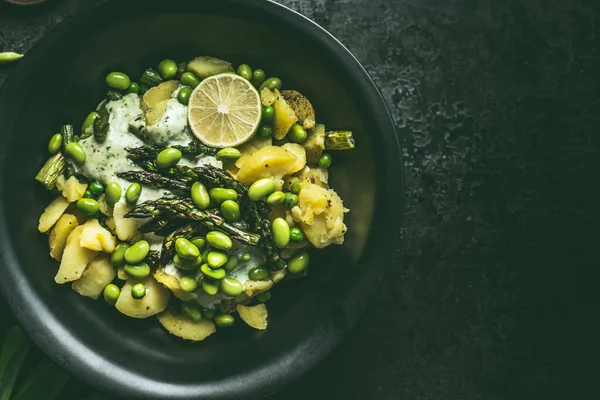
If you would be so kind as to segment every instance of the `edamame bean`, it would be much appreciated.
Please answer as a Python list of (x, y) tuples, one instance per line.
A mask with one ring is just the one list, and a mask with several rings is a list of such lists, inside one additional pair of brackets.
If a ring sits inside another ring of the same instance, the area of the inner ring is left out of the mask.
[(266, 76), (265, 72), (261, 69), (257, 69), (253, 71), (253, 74), (251, 82), (257, 89), (261, 84), (265, 80)]
[(203, 276), (201, 279), (201, 286), (204, 292), (209, 295), (212, 296), (216, 295), (218, 291), (219, 287), (218, 282), (216, 282), (208, 278)]
[(210, 267), (214, 269), (218, 268), (222, 266), (227, 262), (228, 258), (227, 254), (217, 251), (210, 251), (208, 254), (207, 258), (207, 262)]
[(182, 277), (181, 277), (179, 281), (180, 287), (184, 292), (190, 293), (196, 291), (198, 287), (198, 283), (196, 279), (191, 277), (184, 276)]
[(192, 243), (188, 239), (180, 237), (176, 239), (175, 243), (175, 247), (177, 254), (181, 257), (185, 259), (192, 260), (196, 259), (200, 256), (200, 252), (198, 248)]
[(232, 162), (238, 160), (241, 156), (241, 155), (240, 151), (236, 149), (231, 147), (227, 147), (220, 150), (216, 153), (215, 158), (220, 161), (225, 162)]
[(202, 314), (201, 310), (197, 307), (191, 304), (184, 303), (180, 303), (182, 304), (180, 305), (182, 313), (191, 319), (195, 321), (200, 321), (202, 318)]
[(97, 213), (99, 209), (99, 205), (97, 201), (91, 198), (82, 198), (77, 201), (76, 205), (77, 209), (81, 211), (83, 213), (88, 216), (91, 216)]
[(149, 243), (145, 240), (140, 240), (127, 249), (124, 255), (125, 261), (129, 264), (139, 264), (145, 259), (149, 252), (150, 248)]
[(95, 111), (93, 111), (88, 114), (83, 123), (81, 129), (81, 136), (84, 137), (92, 136), (94, 133), (94, 123), (98, 116), (98, 113)]
[(259, 88), (259, 92), (265, 87), (271, 90), (278, 89), (280, 89), (282, 84), (280, 79), (276, 77), (271, 77), (262, 82), (262, 83)]
[(233, 201), (237, 200), (237, 194), (234, 189), (220, 188), (214, 188), (209, 191), (209, 195), (212, 200), (219, 205), (223, 202), (227, 200), (231, 200)]
[(191, 239), (190, 238), (190, 242), (196, 246), (200, 251), (203, 249), (206, 244), (206, 242), (205, 238), (198, 236), (200, 237), (195, 237)]
[(302, 126), (298, 124), (294, 124), (291, 128), (287, 135), (288, 139), (296, 143), (301, 143), (305, 141), (307, 136), (307, 132), (305, 130)]
[(226, 272), (230, 272), (234, 270), (237, 266), (238, 262), (237, 257), (232, 256), (228, 258), (228, 260), (222, 267)]
[(332, 158), (330, 154), (328, 153), (323, 153), (320, 158), (318, 162), (318, 166), (322, 168), (329, 169), (332, 163)]
[(116, 182), (111, 182), (106, 186), (105, 195), (105, 199), (108, 205), (113, 206), (120, 200), (122, 193), (122, 189), (120, 185)]
[(188, 105), (190, 96), (193, 90), (189, 87), (182, 87), (178, 93), (177, 98), (180, 103), (184, 105)]
[(230, 327), (234, 324), (235, 320), (235, 318), (230, 314), (219, 314), (214, 317), (214, 323), (220, 328), (225, 328)]
[(185, 86), (191, 87), (192, 89), (199, 85), (200, 84), (200, 80), (194, 73), (190, 72), (186, 72), (181, 75), (180, 83)]
[(271, 137), (273, 134), (273, 129), (270, 125), (262, 124), (258, 129), (258, 136), (261, 137)]
[(129, 247), (130, 246), (126, 243), (121, 243), (116, 246), (111, 255), (111, 261), (113, 265), (113, 266), (117, 267), (124, 264), (125, 263), (125, 259), (124, 257), (125, 253)]
[(131, 295), (133, 299), (142, 299), (146, 294), (146, 290), (145, 286), (141, 283), (139, 283), (134, 285), (131, 289)]
[(202, 310), (203, 317), (212, 320), (215, 316), (216, 314), (216, 310), (212, 309), (204, 308)]
[(210, 268), (208, 264), (203, 264), (200, 268), (200, 270), (204, 275), (216, 280), (220, 280), (226, 277), (226, 271), (222, 268), (215, 268), (217, 269)]
[(55, 133), (51, 138), (48, 144), (48, 150), (50, 154), (54, 154), (59, 151), (62, 146), (62, 135), (59, 133)]
[(65, 147), (65, 152), (68, 157), (73, 160), (76, 164), (80, 165), (84, 163), (86, 159), (86, 154), (84, 150), (80, 144), (76, 142), (69, 142)]
[(302, 183), (299, 181), (294, 181), (290, 187), (290, 191), (294, 194), (299, 194), (302, 188)]
[(119, 72), (112, 72), (107, 75), (106, 80), (107, 85), (112, 88), (120, 90), (125, 90), (129, 88), (131, 82), (129, 77), (125, 73)]
[(131, 82), (129, 87), (127, 90), (128, 93), (140, 94), (140, 88), (139, 84), (135, 82)]
[(237, 74), (249, 81), (252, 79), (253, 75), (251, 67), (247, 64), (240, 64), (237, 70)]
[(191, 260), (185, 259), (181, 257), (177, 254), (175, 254), (173, 260), (176, 266), (181, 269), (187, 271), (192, 271), (197, 270), (198, 266), (200, 266), (201, 265), (203, 261), (201, 256), (200, 256), (195, 259)]
[(266, 106), (262, 108), (262, 122), (267, 124), (271, 124), (273, 122), (274, 114), (274, 108), (271, 106)]
[(239, 281), (233, 278), (228, 277), (221, 280), (220, 284), (220, 288), (222, 293), (228, 296), (234, 297), (239, 295), (244, 292), (244, 285)]
[(103, 296), (105, 301), (110, 305), (114, 306), (120, 295), (121, 290), (120, 289), (117, 285), (111, 283), (111, 284), (106, 285), (103, 291)]
[(285, 219), (281, 218), (276, 218), (272, 223), (272, 233), (274, 242), (277, 248), (285, 248), (289, 244), (290, 238), (290, 228), (288, 224)]
[(200, 182), (195, 182), (191, 188), (191, 194), (192, 200), (195, 206), (199, 209), (203, 210), (209, 207), (210, 203), (210, 196), (205, 186)]
[(141, 195), (142, 187), (139, 183), (135, 182), (131, 184), (130, 184), (126, 191), (125, 196), (126, 202), (131, 205), (136, 204), (139, 199), (140, 195)]
[(267, 269), (263, 267), (258, 267), (251, 269), (248, 274), (249, 278), (254, 281), (258, 281), (262, 280), (266, 278), (270, 275), (270, 271)]
[(239, 220), (241, 216), (240, 208), (238, 204), (231, 200), (225, 200), (221, 205), (221, 213), (224, 219), (229, 222), (235, 222)]
[(175, 61), (169, 59), (165, 59), (160, 62), (158, 66), (158, 70), (161, 75), (164, 79), (170, 79), (176, 76), (177, 75), (178, 67)]
[(256, 296), (257, 301), (264, 303), (271, 299), (271, 295), (269, 291), (267, 291), (256, 295)]
[(135, 265), (125, 264), (124, 269), (128, 276), (135, 279), (142, 279), (147, 277), (151, 274), (151, 269), (147, 263), (142, 262), (142, 263)]
[(297, 195), (290, 192), (286, 192), (285, 195), (283, 204), (288, 208), (291, 208), (297, 205), (298, 201), (298, 197)]
[(168, 148), (161, 151), (157, 156), (156, 161), (156, 165), (160, 168), (167, 168), (177, 164), (182, 157), (182, 154), (180, 150), (175, 148)]
[(288, 266), (287, 268), (290, 273), (295, 274), (302, 272), (308, 267), (309, 261), (309, 255), (307, 251), (303, 251), (288, 261)]
[(96, 181), (94, 181), (90, 184), (89, 189), (95, 196), (99, 196), (104, 193), (105, 187), (104, 189), (104, 185), (100, 182)]
[(219, 231), (212, 231), (206, 234), (206, 239), (209, 244), (213, 247), (220, 250), (227, 250), (231, 249), (233, 243), (231, 239), (225, 234)]
[(242, 254), (241, 259), (243, 261), (249, 261), (251, 258), (251, 254), (247, 252)]
[(290, 231), (290, 240), (294, 242), (301, 242), (303, 239), (304, 241), (304, 235), (301, 229), (297, 227), (293, 227)]
[(268, 196), (275, 191), (275, 187), (276, 185), (274, 180), (269, 178), (264, 178), (258, 180), (252, 184), (248, 190), (248, 197), (253, 201), (258, 201)]
[(275, 191), (267, 197), (266, 201), (269, 206), (274, 207), (283, 203), (285, 199), (285, 193), (281, 191)]

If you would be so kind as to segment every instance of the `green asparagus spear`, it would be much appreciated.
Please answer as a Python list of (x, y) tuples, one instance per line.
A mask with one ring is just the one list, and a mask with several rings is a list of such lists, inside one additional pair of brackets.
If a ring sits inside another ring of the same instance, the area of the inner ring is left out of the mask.
[(94, 122), (94, 136), (96, 140), (101, 141), (105, 140), (108, 132), (109, 126), (109, 113), (106, 107), (108, 100), (104, 100), (98, 105), (97, 110), (98, 116)]
[[(158, 146), (143, 146), (135, 148), (128, 148), (128, 157), (131, 161), (136, 162), (143, 160), (154, 160), (156, 157), (166, 147)], [(192, 142), (185, 146), (181, 145), (170, 146), (179, 149), (183, 155), (189, 156), (204, 155), (215, 155), (218, 149), (206, 146), (202, 144), (194, 142)]]
[(234, 190), (239, 194), (243, 196), (247, 194), (248, 189), (245, 185), (234, 178), (226, 171), (210, 165), (204, 165), (199, 167), (193, 168), (193, 171), (198, 175), (198, 179), (204, 182), (214, 186), (228, 187)]
[(140, 83), (146, 85), (150, 87), (156, 86), (162, 82), (163, 80), (159, 73), (151, 68), (148, 68), (143, 74), (141, 78), (140, 79)]
[(248, 211), (256, 229), (261, 236), (260, 244), (266, 252), (270, 267), (270, 268), (275, 271), (287, 268), (286, 262), (282, 259), (272, 237), (271, 224), (268, 218), (269, 208), (263, 201), (256, 203), (253, 202), (248, 199)]
[(172, 260), (174, 255), (175, 249), (175, 240), (181, 237), (192, 236), (194, 229), (191, 224), (187, 224), (177, 229), (166, 236), (163, 243), (160, 255), (160, 261), (161, 265), (165, 265)]
[[(62, 145), (62, 151), (65, 151), (67, 145), (75, 140), (74, 136), (74, 130), (72, 125), (64, 125), (61, 129), (61, 133), (63, 138)], [(66, 169), (65, 170), (66, 176), (69, 177), (75, 173), (75, 169), (73, 161), (68, 158), (65, 158)]]
[(37, 174), (35, 179), (39, 182), (48, 190), (52, 190), (55, 186), (57, 180), (60, 175), (65, 171), (67, 162), (64, 156), (59, 152), (57, 152), (47, 160), (47, 161)]
[(119, 92), (115, 90), (109, 89), (106, 94), (106, 96), (107, 100), (112, 101), (118, 100), (122, 99), (123, 95)]
[(43, 357), (33, 371), (20, 386), (12, 400), (37, 400), (41, 399), (48, 400), (54, 400), (59, 394), (70, 378), (68, 374), (49, 359), (45, 357)]
[(350, 150), (355, 148), (355, 141), (353, 135), (351, 131), (331, 131), (326, 133), (325, 138), (325, 149), (330, 150)]
[(129, 171), (127, 172), (122, 172), (117, 174), (118, 177), (134, 182), (137, 182), (141, 184), (156, 188), (163, 188), (175, 190), (181, 190), (188, 191), (191, 185), (192, 184), (169, 178), (159, 174), (145, 171)]
[(30, 340), (24, 332), (17, 326), (13, 326), (7, 333), (3, 343), (2, 349), (0, 353), (0, 400), (9, 400), (22, 365), (30, 347)]

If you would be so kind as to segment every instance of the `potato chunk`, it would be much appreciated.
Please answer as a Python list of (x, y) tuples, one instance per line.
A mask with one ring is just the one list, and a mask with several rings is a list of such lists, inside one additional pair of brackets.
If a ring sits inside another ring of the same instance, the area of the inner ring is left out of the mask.
[(280, 93), (293, 110), (298, 119), (298, 123), (299, 123), (306, 129), (313, 128), (315, 125), (315, 114), (314, 109), (312, 105), (308, 99), (300, 93), (294, 90), (285, 90)]
[(83, 228), (80, 240), (80, 245), (88, 249), (96, 251), (103, 251), (109, 253), (113, 251), (116, 245), (116, 239), (108, 230), (101, 226), (97, 219), (93, 219), (87, 221), (83, 226)]
[(113, 213), (113, 219), (115, 228), (115, 232), (120, 240), (125, 241), (129, 240), (137, 234), (138, 230), (138, 221), (134, 218), (125, 218), (124, 216), (132, 207), (123, 202), (119, 202), (114, 206)]
[[(115, 306), (120, 312), (130, 317), (142, 319), (162, 312), (166, 307), (169, 301), (170, 293), (163, 285), (159, 283), (151, 276), (141, 280), (128, 279), (122, 289)], [(131, 288), (138, 283), (143, 283), (146, 289), (146, 295), (141, 299), (134, 299), (131, 295)]]
[(61, 195), (54, 200), (47, 206), (42, 214), (39, 219), (38, 231), (44, 233), (51, 229), (63, 214), (69, 205), (69, 201)]
[(318, 167), (312, 168), (307, 166), (300, 172), (299, 176), (299, 180), (303, 183), (310, 183), (315, 184), (324, 188), (329, 188), (328, 183), (328, 170), (323, 168)]
[(63, 251), (64, 251), (69, 234), (79, 225), (76, 217), (71, 214), (63, 214), (59, 219), (52, 230), (49, 237), (49, 245), (51, 257), (59, 261), (62, 259)]
[(325, 148), (325, 135), (326, 137), (325, 126), (322, 124), (318, 124), (312, 129), (307, 130), (307, 138), (302, 144), (305, 149), (307, 161), (312, 164), (317, 164)]
[(281, 94), (278, 89), (274, 89), (275, 96), (275, 100), (273, 104), (274, 110), (274, 120), (273, 118), (274, 136), (276, 139), (280, 139), (284, 138), (292, 126), (298, 119), (293, 109), (286, 101)]
[(182, 290), (179, 284), (179, 280), (174, 276), (168, 274), (161, 268), (156, 270), (154, 274), (154, 278), (172, 292), (175, 297), (183, 301), (189, 301), (194, 299), (197, 297), (195, 294), (186, 292)]
[(74, 202), (82, 198), (88, 186), (87, 183), (82, 183), (74, 176), (70, 176), (64, 183), (62, 191), (63, 196), (66, 197), (69, 202)]
[(97, 251), (90, 250), (80, 246), (80, 238), (83, 228), (82, 226), (77, 226), (68, 236), (60, 267), (54, 279), (57, 284), (62, 284), (76, 280), (80, 278), (89, 263), (98, 253)]
[(310, 183), (305, 183), (299, 195), (299, 201), (298, 205), (302, 212), (302, 216), (301, 225), (307, 239), (317, 248), (322, 248), (332, 244), (342, 244), (344, 240), (344, 235), (347, 229), (343, 221), (344, 215), (348, 210), (344, 208), (342, 200), (335, 191), (323, 188), (317, 185)]
[(180, 315), (173, 314), (170, 310), (166, 310), (158, 315), (157, 317), (162, 326), (170, 333), (183, 339), (195, 341), (202, 341), (216, 331), (216, 328), (213, 322), (204, 318), (199, 321), (195, 321)]
[(258, 330), (264, 330), (267, 328), (268, 322), (267, 323), (268, 313), (265, 304), (258, 304), (258, 305), (250, 307), (242, 305), (237, 305), (237, 310), (242, 320), (251, 327)]
[(158, 104), (171, 98), (174, 91), (178, 88), (179, 84), (177, 80), (172, 80), (163, 82), (156, 86), (151, 88), (143, 95), (142, 106), (143, 110), (150, 110), (155, 108)]
[(244, 162), (235, 177), (242, 182), (249, 185), (261, 178), (270, 178), (280, 179), (282, 176), (296, 172), (298, 167), (301, 163), (296, 156), (296, 155), (279, 146), (266, 146), (257, 151)]
[(81, 295), (94, 299), (98, 299), (102, 293), (106, 285), (112, 282), (116, 275), (116, 271), (111, 262), (109, 254), (100, 253), (89, 263), (80, 279), (73, 282), (72, 289)]
[(294, 172), (302, 170), (306, 164), (306, 152), (304, 148), (300, 145), (295, 143), (286, 143), (280, 147), (291, 153), (296, 157), (296, 162), (293, 168)]

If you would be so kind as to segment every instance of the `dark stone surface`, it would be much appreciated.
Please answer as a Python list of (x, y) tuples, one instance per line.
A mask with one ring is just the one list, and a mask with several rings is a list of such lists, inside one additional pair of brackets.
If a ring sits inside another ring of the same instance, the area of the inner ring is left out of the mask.
[[(393, 114), (404, 149), (407, 175), (406, 217), (401, 248), (370, 311), (350, 337), (321, 365), (273, 399), (288, 399), (596, 399), (600, 393), (600, 366), (598, 308), (600, 197), (600, 99), (598, 43), (600, 6), (595, 0), (285, 0), (285, 4), (310, 17), (337, 36), (361, 60), (382, 91)], [(0, 9), (0, 50), (27, 51), (47, 30), (94, 0), (65, 0), (34, 15)], [(0, 84), (6, 79), (11, 67), (0, 67)], [(73, 384), (68, 393), (76, 393), (82, 387)]]

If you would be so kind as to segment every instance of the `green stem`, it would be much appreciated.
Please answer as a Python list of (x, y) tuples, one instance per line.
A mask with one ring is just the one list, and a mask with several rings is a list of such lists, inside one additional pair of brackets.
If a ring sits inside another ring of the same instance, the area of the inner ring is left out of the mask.
[(61, 152), (57, 152), (57, 153), (50, 157), (43, 166), (38, 173), (35, 178), (39, 182), (48, 190), (52, 190), (55, 186), (56, 182), (58, 178), (65, 170), (67, 165), (67, 161)]

